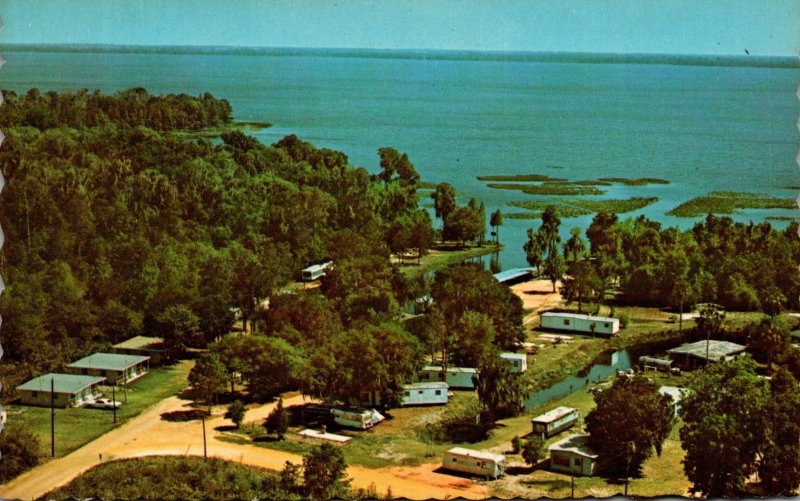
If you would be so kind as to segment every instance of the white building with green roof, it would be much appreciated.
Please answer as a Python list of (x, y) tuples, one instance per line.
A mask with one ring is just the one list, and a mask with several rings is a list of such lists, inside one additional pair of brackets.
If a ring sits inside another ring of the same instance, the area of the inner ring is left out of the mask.
[(73, 407), (78, 407), (92, 401), (100, 395), (96, 387), (105, 381), (105, 377), (69, 374), (49, 373), (30, 380), (23, 384), (16, 387), (21, 397), (21, 403), (26, 405), (45, 406), (51, 406), (51, 387), (53, 396), (53, 405), (60, 408)]
[(145, 375), (149, 372), (149, 356), (131, 355), (111, 353), (96, 353), (72, 363), (67, 366), (70, 372), (75, 374), (104, 377), (112, 384), (126, 384)]

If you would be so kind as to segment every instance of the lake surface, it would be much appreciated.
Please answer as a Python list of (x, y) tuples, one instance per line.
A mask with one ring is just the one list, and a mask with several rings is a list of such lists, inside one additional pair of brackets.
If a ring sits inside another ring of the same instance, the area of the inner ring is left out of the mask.
[[(354, 164), (378, 171), (377, 148), (389, 145), (407, 153), (425, 181), (453, 183), (465, 204), (470, 196), (484, 201), (488, 211), (520, 212), (506, 203), (536, 198), (517, 191), (494, 190), (477, 180), (476, 175), (538, 173), (573, 179), (595, 179), (599, 177), (656, 177), (668, 179), (671, 184), (640, 187), (611, 186), (604, 197), (657, 196), (660, 202), (628, 215), (644, 214), (671, 226), (690, 227), (698, 220), (668, 217), (663, 214), (685, 200), (717, 190), (756, 192), (795, 199), (800, 181), (796, 165), (798, 101), (795, 94), (800, 74), (796, 68), (685, 66), (658, 64), (597, 64), (561, 62), (426, 59), (423, 52), (418, 58), (334, 57), (303, 54), (236, 55), (37, 52), (4, 52), (6, 63), (0, 71), (0, 87), (23, 93), (33, 86), (43, 90), (101, 89), (107, 93), (141, 85), (153, 93), (182, 92), (196, 95), (209, 91), (232, 102), (236, 119), (271, 122), (273, 127), (254, 134), (267, 144), (293, 133), (318, 146), (342, 150)], [(539, 221), (506, 219), (501, 231), (503, 269), (526, 265), (523, 246), (526, 229)], [(796, 216), (796, 210), (747, 211), (733, 217), (740, 221), (761, 221), (768, 216)], [(573, 226), (588, 227), (590, 216), (562, 220), (563, 235)]]

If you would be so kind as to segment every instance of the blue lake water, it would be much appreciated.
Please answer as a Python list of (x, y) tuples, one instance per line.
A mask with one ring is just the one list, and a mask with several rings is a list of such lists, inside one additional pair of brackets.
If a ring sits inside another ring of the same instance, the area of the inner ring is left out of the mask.
[[(714, 190), (748, 191), (795, 198), (800, 181), (795, 161), (798, 145), (796, 121), (800, 110), (795, 93), (800, 74), (796, 68), (678, 66), (655, 64), (594, 64), (557, 62), (448, 60), (363, 57), (325, 57), (303, 54), (239, 55), (4, 52), (6, 63), (0, 71), (0, 87), (22, 92), (34, 86), (43, 90), (92, 89), (115, 91), (141, 85), (153, 93), (182, 92), (197, 95), (207, 91), (231, 101), (237, 119), (271, 122), (274, 126), (255, 135), (269, 144), (292, 132), (318, 146), (345, 151), (353, 164), (378, 170), (377, 148), (389, 145), (407, 153), (425, 181), (452, 183), (462, 196), (461, 204), (471, 196), (484, 201), (489, 211), (519, 212), (505, 204), (534, 198), (521, 192), (489, 189), (475, 175), (538, 173), (573, 179), (595, 179), (599, 177), (656, 177), (669, 179), (671, 184), (642, 187), (611, 186), (604, 197), (657, 196), (660, 202), (634, 213), (687, 229), (698, 220), (667, 217), (664, 213), (682, 202)], [(503, 268), (526, 266), (522, 247), (527, 227), (538, 225), (538, 221), (506, 219), (501, 231)], [(768, 216), (797, 216), (796, 211), (745, 211), (734, 219), (759, 222)], [(564, 235), (574, 226), (587, 227), (592, 216), (563, 220)]]

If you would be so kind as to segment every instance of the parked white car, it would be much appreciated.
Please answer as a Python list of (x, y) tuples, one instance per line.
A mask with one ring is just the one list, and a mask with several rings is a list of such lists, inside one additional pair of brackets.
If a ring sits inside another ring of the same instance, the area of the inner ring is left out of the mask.
[(112, 409), (121, 407), (121, 402), (117, 401), (112, 401), (111, 399), (103, 398), (98, 398), (91, 403), (87, 404), (87, 407), (95, 408), (108, 409)]

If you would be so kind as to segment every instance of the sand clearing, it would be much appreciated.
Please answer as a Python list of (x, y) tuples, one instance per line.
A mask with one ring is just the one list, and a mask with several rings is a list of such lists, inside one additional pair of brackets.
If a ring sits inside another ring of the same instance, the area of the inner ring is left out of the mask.
[[(198, 421), (182, 422), (170, 422), (160, 419), (163, 413), (190, 409), (190, 401), (171, 396), (135, 418), (64, 457), (50, 461), (31, 470), (0, 487), (0, 498), (35, 499), (70, 481), (85, 471), (105, 460), (156, 455), (203, 455), (202, 423)], [(462, 497), (473, 499), (486, 498), (490, 493), (489, 487), (471, 480), (434, 472), (439, 467), (439, 463), (429, 463), (416, 467), (395, 467), (378, 469), (350, 466), (347, 471), (354, 487), (366, 488), (374, 487), (378, 494), (385, 494), (390, 487), (394, 496), (415, 499)], [(245, 444), (233, 444), (219, 440), (222, 433), (215, 428), (230, 426), (230, 421), (216, 414), (206, 421), (206, 428), (209, 456), (219, 457), (246, 464), (277, 470), (282, 469), (286, 461), (302, 464), (302, 456)], [(247, 410), (246, 421), (260, 421), (274, 409), (275, 402)], [(284, 405), (289, 406), (309, 402), (298, 394), (284, 399)]]
[(529, 281), (517, 284), (510, 287), (511, 291), (522, 299), (524, 308), (531, 311), (523, 320), (523, 325), (528, 325), (533, 322), (538, 322), (538, 313), (542, 311), (564, 305), (560, 292), (561, 283), (556, 281), (556, 293), (553, 292), (553, 285), (549, 280), (541, 279), (535, 279)]

